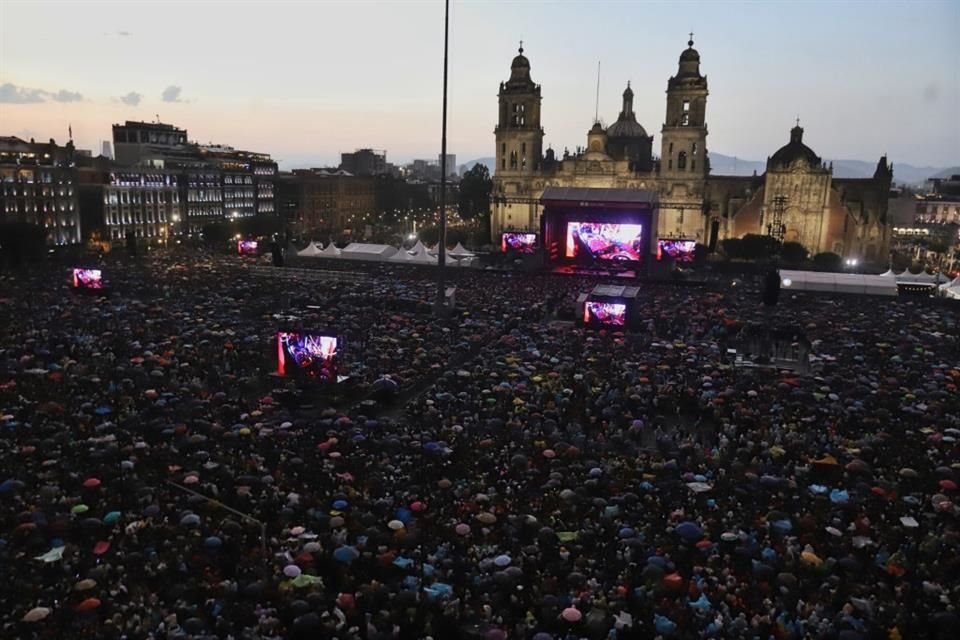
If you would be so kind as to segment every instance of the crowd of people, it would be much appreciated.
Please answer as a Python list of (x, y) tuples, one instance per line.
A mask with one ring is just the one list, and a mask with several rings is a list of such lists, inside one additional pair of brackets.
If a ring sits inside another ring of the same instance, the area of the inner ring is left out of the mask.
[[(554, 316), (596, 281), (546, 275), (457, 271), (456, 311), (441, 320), (431, 313), (433, 271), (382, 267), (365, 279), (281, 278), (251, 270), (239, 258), (160, 254), (138, 260), (106, 259), (104, 295), (74, 294), (63, 279), (45, 272), (5, 274), (0, 284), (0, 637), (31, 639), (358, 639), (613, 640), (648, 638), (842, 639), (953, 638), (960, 623), (960, 516), (956, 484), (960, 477), (960, 308), (914, 300), (783, 296), (772, 314), (749, 288), (641, 284), (640, 329), (632, 332), (581, 329)], [(274, 335), (280, 326), (332, 329), (345, 336), (341, 367), (360, 388), (392, 392), (353, 403), (334, 403), (326, 389), (297, 388), (298, 403), (287, 401), (299, 383), (276, 376)], [(806, 374), (740, 365), (728, 355), (740, 326), (778, 318), (802, 328), (814, 351), (814, 370)]]

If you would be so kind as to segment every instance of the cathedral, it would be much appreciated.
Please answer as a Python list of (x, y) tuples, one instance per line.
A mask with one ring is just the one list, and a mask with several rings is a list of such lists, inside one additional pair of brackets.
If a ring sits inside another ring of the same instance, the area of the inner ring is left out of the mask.
[(844, 179), (833, 177), (833, 169), (802, 141), (804, 131), (798, 124), (789, 133), (789, 142), (768, 158), (764, 175), (726, 176), (711, 174), (707, 143), (707, 77), (700, 71), (700, 54), (693, 46), (692, 33), (686, 49), (680, 54), (677, 73), (667, 81), (665, 120), (660, 132), (659, 156), (654, 155), (654, 137), (639, 123), (633, 110), (634, 94), (628, 82), (622, 96), (622, 108), (615, 122), (604, 129), (598, 120), (588, 131), (586, 145), (558, 158), (553, 149), (543, 149), (544, 130), (541, 124), (541, 86), (532, 81), (530, 64), (522, 46), (512, 62), (510, 79), (500, 84), (491, 226), (494, 243), (503, 231), (539, 232), (542, 194), (548, 187), (584, 187), (649, 190), (657, 194), (657, 236), (661, 238), (691, 239), (715, 249), (720, 240), (750, 234), (767, 234), (801, 244), (812, 253), (833, 252), (845, 257), (886, 263), (891, 232), (887, 220), (887, 199), (892, 179), (892, 166), (881, 156), (872, 178)]

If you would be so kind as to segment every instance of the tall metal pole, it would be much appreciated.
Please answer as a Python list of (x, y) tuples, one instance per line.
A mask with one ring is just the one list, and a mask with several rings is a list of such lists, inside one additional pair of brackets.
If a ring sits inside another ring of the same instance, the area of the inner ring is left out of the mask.
[(449, 32), (449, 0), (445, 0), (444, 45), (443, 68), (443, 78), (441, 160), (440, 205), (440, 222), (439, 237), (437, 310), (439, 314), (443, 311), (445, 288), (446, 244), (447, 219), (446, 214), (446, 186), (447, 170), (446, 166), (447, 158), (447, 100), (448, 58)]

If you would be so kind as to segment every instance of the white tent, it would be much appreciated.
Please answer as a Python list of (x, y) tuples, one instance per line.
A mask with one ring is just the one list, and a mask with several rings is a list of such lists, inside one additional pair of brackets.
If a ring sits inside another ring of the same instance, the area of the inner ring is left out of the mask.
[(375, 261), (385, 261), (396, 253), (397, 249), (389, 245), (358, 243), (351, 243), (341, 250), (340, 257), (345, 259)]
[(388, 259), (388, 262), (405, 263), (409, 263), (414, 260), (414, 256), (407, 251), (400, 249), (393, 255)]
[(438, 243), (433, 246), (434, 247), (428, 248), (428, 253), (431, 255), (437, 255), (439, 252), (439, 243)]
[(420, 253), (426, 253), (426, 248), (419, 239), (416, 244), (409, 250), (411, 254), (416, 255)]
[(882, 277), (892, 277), (896, 279), (897, 275), (892, 269), (888, 269), (887, 271), (879, 275)]
[(438, 265), (438, 259), (434, 256), (429, 255), (425, 250), (420, 252), (412, 255), (411, 264), (432, 265)]
[(318, 246), (315, 242), (311, 241), (309, 245), (302, 250), (298, 251), (297, 254), (298, 256), (307, 257), (314, 257), (318, 256), (322, 254), (322, 250), (321, 246)]
[(449, 252), (449, 256), (456, 258), (469, 258), (474, 257), (474, 254), (466, 249), (459, 241), (454, 249)]
[(326, 257), (335, 258), (341, 257), (341, 250), (335, 246), (333, 242), (330, 242), (321, 252), (319, 255), (322, 257)]
[(913, 274), (906, 270), (904, 273), (897, 277), (897, 282), (905, 284), (934, 284), (936, 280), (936, 276), (923, 272), (917, 274)]
[(781, 284), (784, 291), (799, 291), (837, 293), (855, 293), (859, 294), (893, 296), (898, 295), (897, 285), (892, 279), (877, 275), (780, 270)]

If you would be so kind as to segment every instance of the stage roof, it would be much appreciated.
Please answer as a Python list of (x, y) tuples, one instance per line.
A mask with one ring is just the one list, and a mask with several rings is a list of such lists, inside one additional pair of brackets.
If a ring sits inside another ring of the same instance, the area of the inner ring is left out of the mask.
[(546, 188), (541, 197), (541, 202), (570, 201), (579, 202), (630, 204), (645, 204), (649, 205), (655, 203), (657, 199), (655, 192), (651, 190), (614, 188), (591, 188), (569, 187), (556, 187), (552, 186)]

